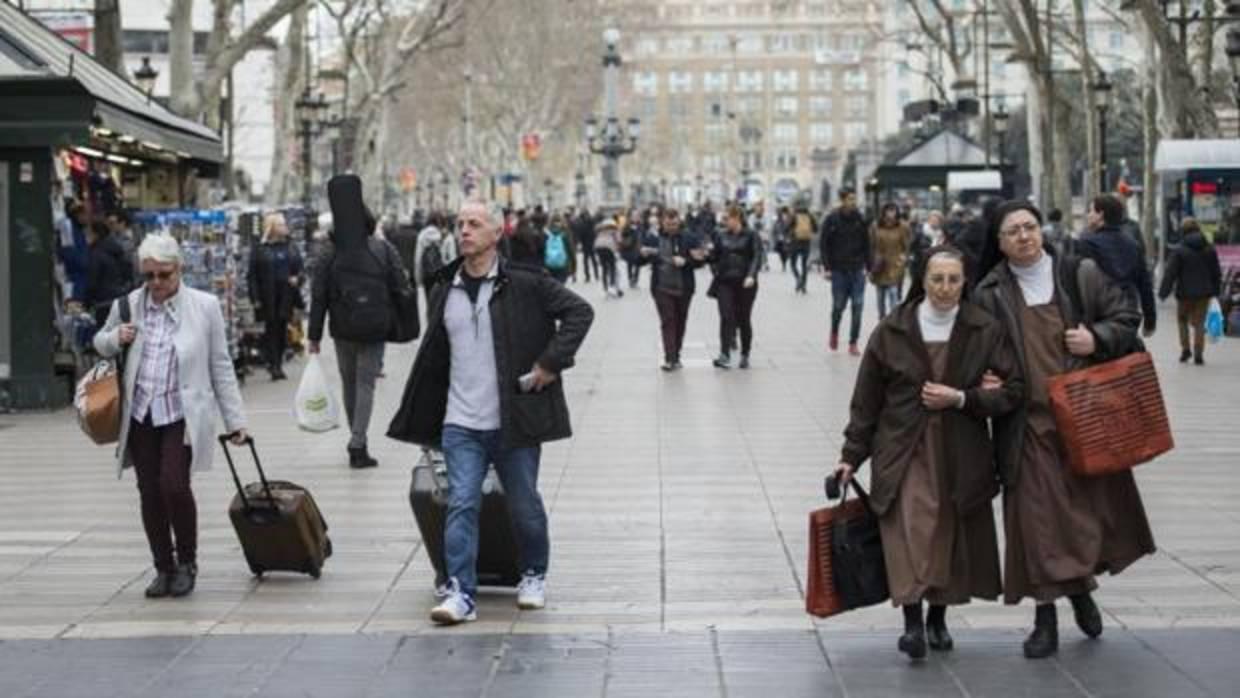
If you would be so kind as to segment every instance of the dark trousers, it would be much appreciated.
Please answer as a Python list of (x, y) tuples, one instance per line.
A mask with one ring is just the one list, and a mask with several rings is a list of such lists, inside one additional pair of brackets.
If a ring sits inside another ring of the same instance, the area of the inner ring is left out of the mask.
[(1177, 319), (1180, 343), (1183, 352), (1190, 352), (1190, 327), (1192, 332), (1192, 344), (1191, 349), (1195, 357), (1199, 358), (1203, 357), (1205, 342), (1205, 321), (1210, 303), (1210, 297), (1195, 299), (1178, 299), (1177, 304)]
[(636, 288), (638, 284), (639, 280), (641, 265), (636, 259), (626, 258), (625, 260), (627, 267), (627, 275), (630, 288)]
[(592, 243), (583, 247), (581, 265), (584, 269), (585, 280), (589, 282), (592, 278), (592, 270), (594, 279), (600, 277), (600, 269), (598, 256)]
[(851, 321), (849, 339), (849, 344), (857, 344), (860, 336), (866, 284), (866, 274), (864, 268), (855, 270), (832, 270), (831, 277), (833, 305), (831, 323), (831, 336), (837, 336), (845, 308), (851, 303)]
[(676, 295), (655, 291), (653, 295), (660, 320), (662, 340), (664, 348), (665, 360), (669, 362), (676, 362), (680, 360), (680, 354), (684, 339), (692, 296), (688, 294)]
[[(155, 427), (148, 416), (145, 422), (132, 421), (128, 435), (128, 449), (135, 468), (140, 496), (142, 520), (156, 569), (167, 572), (173, 571), (177, 562), (188, 564), (196, 562), (197, 526), (196, 503), (190, 486), (191, 449), (184, 444), (185, 422), (181, 420), (162, 427)], [(174, 533), (175, 537), (175, 560), (173, 540)]]
[(720, 282), (716, 291), (720, 317), (720, 340), (721, 352), (729, 354), (735, 346), (736, 335), (739, 330), (741, 353), (748, 356), (752, 345), (753, 333), (751, 318), (753, 306), (757, 296), (757, 284), (746, 290), (741, 280)]
[(791, 242), (791, 253), (790, 257), (793, 271), (796, 281), (796, 290), (804, 292), (807, 287), (809, 250), (809, 243), (802, 241)]
[(273, 372), (282, 367), (287, 344), (288, 318), (270, 318), (265, 321), (264, 342), (268, 366)]
[(601, 280), (604, 291), (613, 288), (620, 290), (616, 280), (617, 266), (616, 253), (612, 250), (604, 248), (596, 251), (598, 260), (601, 264), (597, 274)]

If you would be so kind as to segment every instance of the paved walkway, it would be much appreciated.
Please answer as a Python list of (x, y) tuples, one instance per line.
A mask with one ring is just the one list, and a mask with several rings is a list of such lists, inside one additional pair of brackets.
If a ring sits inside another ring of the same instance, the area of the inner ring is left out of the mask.
[[(289, 413), (295, 381), (272, 384), (259, 377), (244, 389), (253, 428), (271, 475), (308, 485), (326, 513), (336, 550), (319, 581), (291, 574), (251, 579), (225, 512), (234, 489), (219, 455), (216, 470), (195, 479), (201, 526), (199, 589), (190, 600), (149, 602), (141, 594), (151, 574), (132, 477), (116, 482), (110, 449), (88, 445), (68, 413), (0, 415), (0, 639), (169, 638), (112, 644), (4, 644), (0, 664), (5, 677), (21, 652), (110, 652), (110, 646), (176, 653), (188, 647), (243, 647), (241, 635), (270, 650), (248, 660), (280, 664), (278, 647), (356, 646), (379, 662), (401, 646), (450, 648), (459, 641), (527, 648), (605, 638), (609, 647), (699, 644), (715, 638), (776, 638), (796, 647), (817, 646), (816, 633), (874, 649), (855, 658), (891, 667), (900, 613), (880, 606), (817, 622), (802, 612), (807, 511), (821, 505), (820, 480), (836, 459), (857, 359), (824, 351), (829, 296), (825, 282), (815, 278), (806, 297), (791, 294), (792, 278), (777, 272), (763, 277), (758, 302), (753, 370), (720, 372), (708, 364), (718, 342), (714, 305), (698, 294), (689, 328), (684, 371), (667, 376), (658, 371), (657, 322), (647, 293), (604, 301), (597, 285), (576, 286), (597, 307), (597, 323), (567, 383), (577, 438), (546, 447), (540, 481), (551, 513), (553, 548), (549, 609), (518, 615), (506, 593), (484, 595), (478, 624), (447, 631), (429, 628), (431, 573), (405, 498), (415, 449), (382, 438), (412, 361), (413, 346), (391, 348), (371, 434), (381, 468), (357, 473), (345, 467), (345, 432), (312, 435), (298, 430)], [(1177, 364), (1173, 310), (1165, 305), (1159, 334), (1152, 340), (1179, 447), (1172, 454), (1137, 471), (1160, 551), (1116, 579), (1103, 579), (1098, 599), (1110, 629), (1104, 645), (1135, 666), (1156, 644), (1146, 637), (1232, 639), (1240, 623), (1240, 475), (1240, 430), (1234, 428), (1240, 376), (1240, 340), (1210, 346), (1205, 368)], [(977, 603), (951, 615), (961, 647), (953, 663), (1014, 654), (1032, 610)], [(872, 295), (866, 310), (866, 332), (876, 321)], [(841, 690), (848, 684), (837, 674), (820, 677)], [(201, 642), (202, 636), (227, 636), (236, 641)]]

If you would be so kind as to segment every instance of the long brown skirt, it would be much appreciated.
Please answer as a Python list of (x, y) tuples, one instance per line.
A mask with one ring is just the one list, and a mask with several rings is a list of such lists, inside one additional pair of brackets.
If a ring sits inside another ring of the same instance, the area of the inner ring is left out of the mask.
[(891, 600), (897, 606), (925, 601), (938, 605), (956, 605), (968, 603), (971, 598), (997, 599), (1001, 592), (1000, 568), (993, 511), (989, 502), (961, 517), (945, 484), (948, 480), (933, 454), (940, 454), (941, 431), (936, 415), (927, 427), (925, 435), (913, 454), (895, 501), (879, 521)]
[(1070, 472), (1060, 452), (1056, 433), (1031, 428), (1026, 431), (1018, 485), (1004, 489), (1004, 522), (1006, 542), (1004, 599), (1007, 604), (1016, 604), (1026, 596), (1038, 602), (1050, 602), (1062, 597), (1090, 591), (1098, 587), (1094, 575), (1105, 571), (1116, 575), (1139, 558), (1154, 551), (1153, 536), (1131, 471), (1104, 477), (1080, 477)]

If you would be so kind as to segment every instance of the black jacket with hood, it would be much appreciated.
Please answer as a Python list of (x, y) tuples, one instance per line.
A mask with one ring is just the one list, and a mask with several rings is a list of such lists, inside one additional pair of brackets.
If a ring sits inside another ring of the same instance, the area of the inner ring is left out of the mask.
[[(501, 257), (496, 281), (489, 305), (500, 397), (501, 439), (504, 448), (530, 447), (571, 436), (571, 428), (561, 373), (574, 365), (575, 355), (593, 322), (594, 312), (588, 303), (544, 271), (516, 266)], [(449, 393), (451, 351), (444, 316), (448, 295), (464, 260), (458, 259), (438, 272), (429, 298), (427, 328), (406, 384), (399, 409), (386, 433), (390, 438), (429, 447), (440, 446)], [(539, 392), (524, 393), (519, 390), (519, 378), (536, 364), (561, 377)]]
[(1075, 253), (1081, 257), (1092, 259), (1111, 280), (1133, 296), (1139, 303), (1143, 318), (1143, 324), (1147, 331), (1154, 331), (1156, 324), (1156, 308), (1152, 281), (1141, 246), (1121, 227), (1103, 226), (1095, 232), (1082, 236), (1075, 245)]
[(1168, 261), (1158, 297), (1165, 299), (1174, 291), (1177, 299), (1188, 300), (1216, 297), (1220, 294), (1222, 277), (1217, 251), (1199, 231), (1187, 234), (1182, 243), (1172, 254)]

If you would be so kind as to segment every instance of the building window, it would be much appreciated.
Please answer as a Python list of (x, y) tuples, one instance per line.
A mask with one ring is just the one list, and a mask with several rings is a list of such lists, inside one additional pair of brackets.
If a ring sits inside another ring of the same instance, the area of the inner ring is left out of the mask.
[(833, 124), (829, 122), (814, 122), (810, 124), (809, 133), (811, 143), (816, 146), (823, 146), (832, 144), (833, 140)]
[(642, 37), (636, 43), (634, 50), (637, 56), (641, 57), (650, 56), (655, 56), (659, 54), (659, 39), (652, 37)]
[(707, 71), (702, 73), (702, 90), (705, 92), (726, 92), (728, 88), (728, 73), (724, 71)]
[(681, 119), (687, 119), (690, 115), (690, 101), (685, 98), (677, 97), (679, 98), (669, 98), (667, 104), (669, 117), (674, 120)]
[(716, 55), (729, 53), (730, 47), (728, 37), (724, 34), (720, 33), (704, 34), (700, 40), (701, 51), (705, 54), (712, 54)]
[(826, 117), (831, 115), (832, 109), (832, 98), (825, 96), (813, 96), (809, 98), (809, 111), (812, 117)]
[(668, 92), (674, 94), (686, 93), (691, 91), (693, 86), (693, 77), (691, 72), (671, 71), (668, 74)]
[(759, 18), (765, 15), (765, 4), (758, 2), (749, 2), (736, 5), (736, 16), (744, 18)]
[(657, 94), (658, 88), (658, 74), (653, 71), (639, 71), (632, 74), (633, 91), (639, 95), (652, 95)]
[(798, 50), (797, 43), (797, 36), (792, 34), (774, 34), (768, 37), (768, 50), (773, 53), (794, 53)]
[(773, 155), (775, 169), (781, 172), (795, 172), (798, 168), (799, 152), (794, 149), (782, 149), (774, 151)]
[(775, 99), (775, 112), (776, 116), (788, 118), (792, 118), (797, 116), (799, 108), (799, 99), (794, 96), (783, 96)]
[(763, 105), (764, 101), (758, 97), (739, 97), (733, 100), (732, 107), (733, 111), (739, 115), (754, 117), (759, 116), (764, 113)]
[(847, 98), (846, 109), (846, 114), (847, 118), (855, 120), (864, 120), (868, 115), (868, 98), (865, 96), (851, 96)]
[(703, 156), (702, 163), (703, 161), (703, 169), (709, 171), (716, 171), (722, 169), (722, 159), (720, 155), (713, 154)]
[(762, 157), (760, 151), (746, 151), (741, 154), (741, 167), (753, 171), (762, 170)]
[(777, 143), (797, 143), (799, 140), (799, 129), (797, 124), (780, 123), (774, 125), (772, 131), (772, 140)]
[(813, 92), (826, 92), (831, 90), (833, 82), (833, 77), (831, 69), (819, 68), (812, 70), (809, 74), (809, 89)]
[(764, 50), (764, 45), (763, 36), (756, 34), (748, 34), (740, 37), (737, 43), (736, 51), (740, 54), (761, 54)]
[(707, 143), (713, 145), (719, 145), (725, 140), (726, 128), (724, 124), (715, 122), (717, 123), (707, 123), (704, 128), (704, 133)]
[(799, 75), (798, 71), (794, 69), (788, 70), (776, 70), (772, 71), (772, 89), (779, 92), (794, 92), (799, 90)]
[(865, 139), (868, 135), (868, 124), (864, 122), (850, 122), (845, 125), (845, 138), (847, 142), (851, 144), (859, 142)]
[[(696, 5), (691, 4), (667, 4), (663, 6), (664, 12), (664, 17), (669, 20), (687, 20), (692, 19)], [(708, 11), (713, 6), (707, 6), (703, 11)]]
[(817, 18), (826, 17), (828, 13), (828, 3), (814, 1), (816, 2), (805, 2), (805, 14), (809, 17)]
[(675, 55), (684, 55), (692, 53), (693, 49), (693, 38), (688, 36), (676, 36), (665, 39), (665, 50), (668, 54)]
[(656, 98), (650, 97), (643, 97), (638, 99), (638, 113), (643, 120), (654, 119), (658, 113), (658, 103)]
[(855, 91), (862, 91), (867, 89), (868, 83), (868, 75), (864, 69), (849, 69), (844, 74), (844, 86), (846, 90)]
[[(731, 8), (727, 3), (711, 3), (702, 5), (702, 14), (704, 18), (711, 19), (723, 19), (729, 17)], [(689, 7), (692, 8), (691, 4)]]
[(764, 75), (762, 70), (744, 70), (736, 72), (735, 90), (739, 92), (745, 92), (762, 91), (764, 84)]

